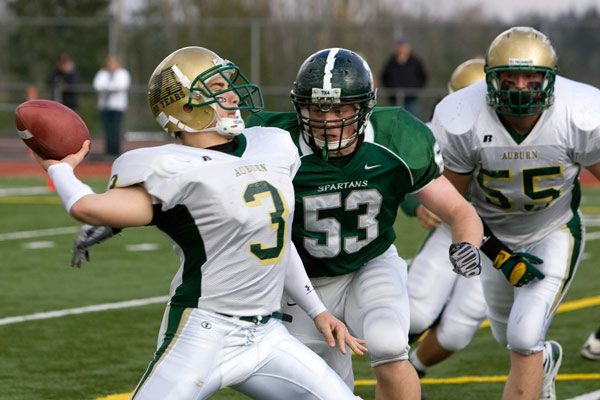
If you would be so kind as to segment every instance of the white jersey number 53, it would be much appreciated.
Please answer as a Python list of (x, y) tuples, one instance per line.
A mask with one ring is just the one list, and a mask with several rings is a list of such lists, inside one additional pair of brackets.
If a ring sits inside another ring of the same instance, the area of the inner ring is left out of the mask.
[(336, 219), (331, 217), (319, 219), (319, 211), (338, 208), (342, 207), (342, 198), (341, 193), (333, 193), (324, 195), (308, 196), (303, 198), (304, 214), (304, 225), (306, 230), (313, 232), (321, 232), (325, 234), (326, 239), (323, 244), (319, 244), (317, 239), (309, 238), (304, 238), (304, 247), (313, 257), (322, 258), (336, 257), (340, 252), (343, 245), (344, 252), (351, 254), (358, 251), (378, 237), (379, 225), (377, 218), (380, 212), (382, 201), (382, 195), (375, 189), (353, 191), (346, 197), (343, 206), (345, 211), (357, 210), (360, 205), (366, 205), (366, 213), (359, 215), (356, 224), (357, 228), (365, 232), (365, 238), (361, 240), (358, 236), (349, 236), (342, 239), (342, 224)]

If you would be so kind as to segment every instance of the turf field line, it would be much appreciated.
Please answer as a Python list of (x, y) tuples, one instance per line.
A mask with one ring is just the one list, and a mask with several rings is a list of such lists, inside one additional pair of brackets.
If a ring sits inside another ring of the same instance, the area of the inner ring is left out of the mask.
[(43, 204), (48, 205), (61, 205), (62, 203), (59, 197), (53, 196), (0, 196), (0, 204), (10, 204), (14, 205), (29, 204), (39, 205)]
[(600, 232), (593, 232), (589, 233), (586, 233), (586, 241), (596, 240), (600, 239)]
[[(422, 378), (420, 381), (422, 385), (464, 384), (473, 383), (501, 383), (506, 382), (508, 376), (500, 375), (494, 376), (468, 376), (448, 378)], [(585, 380), (600, 380), (600, 374), (591, 373), (589, 374), (560, 374), (556, 377), (558, 381)], [(129, 399), (132, 393), (118, 393), (94, 399), (97, 400), (125, 400)], [(599, 400), (600, 391), (594, 391), (568, 400)], [(357, 379), (354, 386), (375, 386), (377, 380), (373, 379)]]
[(600, 400), (600, 390), (580, 395), (566, 400)]
[(26, 315), (0, 318), (0, 325), (7, 325), (30, 321), (57, 318), (72, 315), (86, 314), (87, 313), (136, 307), (160, 303), (167, 303), (169, 296), (157, 296), (159, 297), (154, 297), (117, 302), (100, 304), (75, 308), (35, 313)]
[[(600, 306), (600, 296), (595, 296), (591, 297), (588, 297), (577, 300), (566, 301), (560, 305), (557, 311), (557, 314), (565, 312), (569, 312), (591, 307)], [(486, 328), (490, 326), (489, 320), (486, 319), (481, 323), (480, 328)]]
[(34, 187), (29, 187), (7, 188), (0, 188), (0, 197), (3, 196), (28, 195), (39, 194), (49, 194), (48, 188), (44, 186), (36, 186)]
[(66, 234), (72, 234), (78, 232), (80, 228), (79, 226), (72, 226), (70, 227), (63, 227), (46, 229), (29, 231), (10, 232), (6, 233), (0, 233), (0, 241), (16, 240), (33, 238)]
[(581, 309), (600, 305), (600, 296), (596, 296), (592, 297), (588, 297), (577, 300), (573, 300), (571, 301), (565, 302), (559, 306), (557, 313), (573, 311)]
[[(507, 375), (493, 375), (491, 376), (464, 376), (445, 378), (423, 378), (420, 380), (421, 384), (428, 385), (455, 384), (480, 383), (502, 383), (507, 381)], [(577, 374), (558, 374), (556, 380), (559, 381), (567, 381), (600, 380), (600, 373), (579, 373)], [(376, 383), (376, 379), (355, 380), (355, 386), (374, 386)]]
[[(29, 314), (20, 316), (6, 317), (0, 319), (0, 326), (30, 321), (47, 319), (92, 312), (96, 312), (126, 308), (136, 307), (159, 303), (163, 303), (168, 300), (168, 296), (155, 297), (111, 303), (107, 303), (82, 307)], [(557, 313), (572, 311), (596, 306), (600, 305), (600, 296), (596, 296), (565, 302), (559, 306)], [(479, 328), (484, 328), (489, 327), (489, 320), (484, 320)]]

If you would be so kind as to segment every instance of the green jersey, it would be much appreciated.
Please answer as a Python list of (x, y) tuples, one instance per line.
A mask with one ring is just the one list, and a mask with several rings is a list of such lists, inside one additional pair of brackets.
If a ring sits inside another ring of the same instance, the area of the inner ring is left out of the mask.
[(248, 127), (258, 125), (276, 127), (289, 131), (301, 154), (301, 166), (293, 181), (296, 205), (292, 231), (292, 237), (310, 277), (343, 275), (354, 271), (389, 248), (396, 238), (393, 228), (399, 204), (407, 194), (417, 192), (441, 174), (443, 167), (440, 153), (432, 134), (426, 126), (403, 109), (394, 107), (379, 107), (374, 109), (364, 134), (364, 140), (350, 161), (341, 168), (331, 164), (314, 153), (304, 140), (295, 113), (277, 113), (265, 112), (253, 115), (246, 123)]

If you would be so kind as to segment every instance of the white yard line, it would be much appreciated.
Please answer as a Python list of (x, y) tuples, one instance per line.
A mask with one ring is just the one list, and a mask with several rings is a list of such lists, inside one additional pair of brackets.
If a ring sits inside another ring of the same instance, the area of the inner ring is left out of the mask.
[(68, 309), (35, 313), (26, 315), (1, 318), (0, 321), (0, 325), (9, 325), (28, 321), (41, 320), (61, 317), (71, 315), (75, 315), (87, 313), (136, 307), (160, 303), (166, 303), (169, 297), (167, 296), (158, 296), (160, 297), (155, 297), (117, 302), (113, 303), (107, 303)]
[(47, 187), (43, 186), (37, 187), (31, 187), (9, 188), (0, 188), (0, 197), (5, 196), (25, 195), (44, 194), (50, 194)]
[(566, 400), (600, 400), (600, 390), (580, 395)]
[(10, 232), (6, 233), (0, 233), (0, 241), (16, 240), (34, 238), (57, 235), (72, 234), (78, 232), (80, 228), (79, 226), (72, 226), (70, 227), (63, 227), (46, 229), (30, 231)]
[(589, 241), (596, 240), (600, 239), (600, 232), (592, 232), (590, 233), (586, 233), (586, 241)]

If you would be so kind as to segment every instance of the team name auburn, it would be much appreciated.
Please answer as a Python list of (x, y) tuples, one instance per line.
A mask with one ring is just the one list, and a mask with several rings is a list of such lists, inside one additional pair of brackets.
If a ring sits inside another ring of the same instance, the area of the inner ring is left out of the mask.
[(267, 170), (266, 165), (264, 164), (255, 164), (253, 165), (248, 165), (239, 167), (235, 169), (235, 172), (236, 176), (241, 176), (249, 173), (256, 172), (266, 172)]
[(317, 189), (318, 192), (324, 192), (336, 190), (341, 190), (351, 188), (360, 188), (368, 186), (368, 180), (364, 180), (360, 181), (356, 181), (342, 182), (324, 185), (319, 185)]
[(503, 151), (501, 160), (526, 160), (537, 159), (538, 157), (538, 153), (539, 152), (531, 150), (533, 151), (520, 151), (504, 152)]

